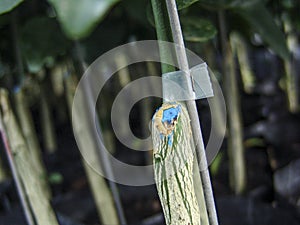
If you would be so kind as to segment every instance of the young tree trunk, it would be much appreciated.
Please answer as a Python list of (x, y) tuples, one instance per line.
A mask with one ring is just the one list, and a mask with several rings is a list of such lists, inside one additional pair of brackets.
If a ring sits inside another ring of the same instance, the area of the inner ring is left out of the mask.
[(167, 225), (200, 225), (200, 212), (194, 186), (193, 168), (194, 162), (194, 145), (189, 116), (185, 107), (178, 103), (164, 103), (160, 109), (155, 114), (153, 118), (152, 127), (154, 166), (154, 173), (158, 192), (161, 202)]
[(47, 175), (45, 167), (43, 161), (40, 147), (37, 136), (35, 130), (31, 113), (28, 107), (27, 101), (26, 96), (25, 98), (22, 88), (14, 93), (14, 96), (17, 116), (19, 120), (20, 126), (21, 129), (25, 139), (33, 161), (35, 167), (39, 174), (38, 179), (40, 180), (41, 184), (43, 187), (48, 198), (51, 199), (51, 192), (47, 179)]
[[(104, 178), (95, 172), (95, 171), (83, 158), (82, 160), (84, 167), (95, 202), (97, 209), (98, 214), (103, 224), (113, 224), (117, 225), (120, 224), (115, 206), (111, 192)], [(83, 119), (86, 117), (84, 109), (80, 112), (76, 112), (76, 114), (71, 116), (76, 116), (78, 121), (81, 121), (80, 126), (78, 126), (74, 129), (79, 129), (82, 134), (80, 140), (77, 140), (82, 149), (85, 149), (86, 153), (83, 154), (91, 159), (88, 161), (91, 162), (92, 166), (100, 169), (101, 165), (96, 154), (97, 148), (94, 143), (89, 132), (88, 123)], [(70, 75), (65, 79), (66, 85), (66, 96), (70, 114), (72, 113), (72, 106), (77, 83), (74, 77)]]
[(15, 117), (9, 103), (7, 91), (0, 90), (0, 101), (1, 109), (3, 113), (3, 123), (6, 130), (9, 143), (16, 166), (17, 170), (25, 189), (26, 194), (29, 200), (35, 218), (38, 225), (58, 225), (58, 221), (47, 197), (47, 193), (41, 184), (39, 178), (39, 174), (35, 167), (33, 162), (32, 157), (28, 149), (26, 142), (18, 125)]

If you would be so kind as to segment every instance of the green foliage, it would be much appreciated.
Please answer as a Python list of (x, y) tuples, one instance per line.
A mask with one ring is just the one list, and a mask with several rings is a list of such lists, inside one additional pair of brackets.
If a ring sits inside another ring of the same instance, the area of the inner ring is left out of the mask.
[(199, 0), (199, 3), (203, 6), (213, 10), (221, 10), (228, 9), (239, 8), (241, 7), (246, 8), (251, 6), (259, 2), (262, 2), (262, 0)]
[(20, 3), (24, 1), (22, 0), (0, 0), (0, 15), (2, 14), (10, 11), (20, 4)]
[(182, 10), (181, 9), (189, 7), (189, 6), (198, 1), (199, 0), (176, 0), (178, 10)]
[(193, 42), (204, 42), (214, 38), (217, 33), (217, 30), (215, 26), (208, 20), (202, 18), (194, 17), (186, 17), (188, 18), (183, 17), (181, 21), (182, 22), (182, 26), (184, 38), (185, 40)]
[(122, 6), (124, 7), (126, 11), (132, 18), (140, 23), (140, 24), (144, 25), (148, 25), (147, 16), (147, 11), (150, 7), (151, 8), (148, 0), (123, 0), (122, 2)]
[(224, 153), (223, 152), (219, 152), (215, 158), (210, 166), (210, 171), (212, 175), (213, 176), (217, 175), (219, 171), (222, 161), (224, 157)]
[(261, 2), (250, 7), (236, 9), (235, 11), (249, 23), (254, 31), (260, 34), (263, 40), (280, 56), (285, 59), (289, 58), (289, 52), (286, 43), (285, 37), (284, 35), (275, 23), (272, 16), (267, 9)]
[(50, 184), (60, 184), (62, 183), (64, 179), (62, 175), (63, 174), (61, 174), (57, 172), (53, 172), (55, 173), (51, 173), (48, 178)]
[(100, 22), (108, 12), (113, 5), (120, 0), (48, 0), (52, 5), (55, 9), (59, 20), (61, 24), (64, 31), (68, 37), (74, 40), (83, 38), (88, 36), (96, 26), (98, 22)]
[(58, 24), (55, 20), (47, 17), (36, 17), (31, 19), (22, 27), (21, 32), (21, 46), (24, 57), (28, 67), (29, 71), (35, 73), (39, 71), (45, 64), (50, 61), (54, 61), (54, 57), (65, 52), (68, 46), (68, 42), (60, 31)]

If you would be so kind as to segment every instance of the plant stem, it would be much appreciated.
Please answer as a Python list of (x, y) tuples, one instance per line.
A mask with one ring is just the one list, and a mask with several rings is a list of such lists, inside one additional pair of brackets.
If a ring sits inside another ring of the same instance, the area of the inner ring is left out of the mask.
[[(187, 107), (191, 119), (192, 131), (194, 140), (196, 147), (196, 152), (199, 159), (199, 167), (203, 188), (206, 203), (206, 207), (208, 211), (209, 220), (211, 225), (217, 225), (218, 221), (216, 209), (214, 199), (210, 177), (207, 163), (205, 149), (203, 141), (201, 128), (196, 105), (195, 101), (186, 101)], [(179, 19), (177, 8), (175, 0), (166, 0), (167, 4), (168, 12), (170, 20), (174, 42), (180, 46), (180, 48), (176, 48), (177, 52), (177, 58), (179, 65), (181, 69), (188, 78), (190, 78), (188, 61), (186, 55), (185, 49), (182, 32)], [(192, 82), (191, 80), (189, 90), (192, 94), (193, 91), (192, 86)]]
[[(97, 210), (99, 216), (103, 224), (120, 224), (114, 204), (113, 200), (112, 195), (103, 177), (96, 173), (94, 169), (82, 158), (82, 160), (92, 193), (94, 197)], [(82, 134), (80, 140), (78, 140), (78, 143), (83, 146), (87, 151), (86, 155), (89, 155), (89, 157), (94, 159), (93, 166), (97, 166), (96, 168), (101, 166), (97, 159), (97, 147), (94, 142), (90, 137), (88, 123), (82, 122), (81, 128), (81, 132)], [(71, 115), (74, 95), (76, 89), (77, 83), (75, 76), (70, 75), (65, 78), (66, 88), (66, 95), (69, 111)], [(76, 112), (74, 116), (78, 115), (82, 120), (86, 117), (84, 109), (80, 112)]]
[(51, 106), (48, 99), (47, 92), (47, 84), (44, 80), (40, 85), (40, 106), (41, 120), (42, 128), (43, 140), (45, 144), (45, 149), (46, 149), (48, 153), (53, 154), (57, 149), (57, 143), (55, 129), (51, 110)]
[[(161, 33), (166, 32), (166, 27), (172, 30), (173, 37), (166, 41), (173, 41), (181, 47), (177, 53), (177, 59), (181, 69), (188, 77), (189, 70), (181, 31), (177, 9), (175, 1), (166, 1), (166, 5), (163, 2), (165, 1), (152, 0), (152, 4), (154, 15), (158, 39), (161, 40), (167, 36), (166, 34), (162, 35)], [(188, 110), (190, 115), (192, 127), (193, 137), (194, 138), (197, 151), (197, 155), (199, 159), (199, 167), (203, 186), (203, 190), (205, 198), (206, 203), (206, 207), (208, 211), (210, 224), (214, 225), (218, 224), (218, 221), (215, 206), (207, 163), (206, 159), (205, 150), (203, 142), (198, 114), (196, 106), (195, 101), (187, 101)], [(164, 15), (169, 14), (169, 21), (161, 19), (160, 14)], [(172, 57), (169, 55), (161, 54), (161, 58), (164, 57)], [(162, 73), (170, 72), (162, 67)], [(192, 84), (190, 84), (190, 91), (192, 91)], [(160, 47), (160, 52), (165, 50)], [(167, 4), (168, 8), (168, 11), (165, 9)]]
[(227, 39), (225, 19), (224, 11), (219, 11), (218, 15), (219, 19), (221, 34), (221, 41), (223, 56), (223, 62), (222, 66), (224, 77), (225, 94), (226, 102), (228, 110), (229, 129), (228, 146), (228, 150), (230, 169), (230, 181), (232, 188), (236, 194), (241, 194), (245, 190), (246, 186), (246, 170), (243, 140), (242, 117), (241, 119), (240, 101), (238, 96), (237, 79), (236, 81), (235, 65), (233, 57), (230, 46)]
[[(155, 21), (156, 32), (157, 34), (157, 39), (161, 41), (167, 41), (171, 42), (173, 41), (171, 28), (170, 29), (170, 24), (169, 19), (167, 15), (166, 4), (164, 0), (151, 0), (152, 7)], [(163, 59), (169, 59), (173, 58), (173, 57), (169, 49), (164, 46), (159, 46), (160, 52), (160, 57)], [(174, 67), (170, 65), (161, 63), (162, 74), (169, 72), (175, 71)]]
[(51, 199), (51, 192), (47, 179), (47, 175), (45, 167), (43, 163), (43, 161), (41, 151), (38, 140), (35, 130), (30, 110), (29, 110), (26, 97), (24, 95), (22, 87), (17, 89), (14, 94), (16, 110), (22, 132), (26, 141), (29, 150), (32, 157), (32, 160), (36, 169), (38, 172), (38, 179), (39, 179), (48, 198)]
[(20, 37), (18, 29), (17, 20), (17, 12), (14, 10), (11, 14), (11, 27), (12, 37), (15, 55), (15, 59), (17, 67), (17, 74), (15, 80), (15, 84), (21, 84), (24, 78), (24, 68), (23, 63), (21, 50), (20, 45), (19, 37)]
[(297, 48), (297, 36), (293, 33), (292, 26), (290, 19), (286, 16), (283, 21), (284, 29), (284, 30), (287, 35), (287, 42), (289, 50), (292, 54), (290, 58), (288, 59), (284, 59), (284, 64), (286, 79), (286, 91), (288, 99), (288, 105), (290, 112), (295, 113), (299, 110), (299, 100), (298, 96), (299, 92), (298, 80), (296, 74), (295, 66), (293, 62), (294, 54), (294, 53)]
[(40, 183), (39, 177), (39, 173), (33, 165), (32, 159), (25, 140), (24, 139), (21, 131), (17, 123), (16, 119), (10, 106), (7, 93), (1, 90), (0, 97), (0, 102), (1, 108), (3, 112), (3, 124), (7, 133), (8, 140), (14, 157), (17, 172), (20, 176), (22, 182), (24, 186), (28, 199), (36, 221), (38, 225), (58, 225), (57, 219), (44, 190)]
[[(1, 136), (4, 146), (8, 161), (12, 174), (17, 190), (25, 216), (27, 224), (30, 225), (35, 225), (34, 221), (26, 195), (19, 176), (17, 170), (13, 157), (12, 152), (9, 145), (9, 140), (8, 142), (7, 136), (3, 123), (3, 117), (0, 109), (0, 128)], [(5, 91), (0, 89), (0, 93)]]
[[(113, 171), (111, 165), (110, 159), (108, 158), (106, 154), (102, 154), (103, 152), (102, 146), (100, 142), (99, 141), (98, 136), (93, 136), (92, 134), (92, 137), (96, 146), (97, 150), (97, 154), (95, 155), (98, 162), (97, 164), (101, 163), (102, 166), (103, 164), (103, 169), (105, 173), (109, 177), (113, 177)], [(110, 187), (113, 198), (119, 219), (119, 220), (122, 225), (126, 225), (127, 224), (122, 205), (118, 190), (116, 183), (110, 180), (108, 180), (109, 186)], [(93, 114), (90, 112), (92, 111), (94, 107), (93, 102), (95, 102), (92, 95), (91, 91), (90, 86), (87, 82), (84, 82), (84, 88), (83, 93), (82, 93), (85, 100), (86, 117), (88, 117)], [(79, 42), (75, 42), (75, 46), (79, 63), (80, 74), (83, 74), (85, 70), (86, 66), (81, 49), (80, 43)], [(98, 119), (97, 113), (94, 120), (93, 120), (96, 124), (99, 136), (101, 134), (101, 138), (103, 141), (102, 132), (99, 126), (100, 124), (99, 117)], [(91, 118), (84, 118), (89, 120)]]
[(251, 68), (248, 55), (247, 48), (245, 41), (241, 35), (233, 31), (230, 35), (230, 42), (233, 53), (237, 56), (238, 61), (242, 79), (243, 83), (244, 91), (247, 93), (251, 93), (255, 85), (255, 77)]

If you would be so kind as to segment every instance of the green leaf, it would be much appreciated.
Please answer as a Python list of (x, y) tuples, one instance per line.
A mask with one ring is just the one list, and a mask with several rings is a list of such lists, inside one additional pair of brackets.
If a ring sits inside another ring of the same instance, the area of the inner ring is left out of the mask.
[(148, 25), (147, 18), (147, 7), (148, 9), (150, 5), (148, 0), (123, 0), (122, 3), (122, 5), (126, 11), (130, 16), (132, 18), (139, 23), (144, 25)]
[(198, 1), (199, 0), (176, 0), (178, 10), (180, 10), (188, 7), (194, 3)]
[(264, 5), (259, 3), (251, 7), (245, 8), (241, 8), (235, 11), (242, 17), (250, 24), (252, 29), (256, 32), (259, 33), (263, 40), (269, 45), (271, 49), (275, 52), (281, 57), (285, 59), (289, 58), (289, 53), (286, 42), (285, 37), (283, 33), (275, 23), (272, 16)]
[(2, 14), (10, 11), (21, 3), (24, 0), (0, 0), (0, 15)]
[(217, 33), (217, 30), (213, 24), (208, 20), (202, 18), (194, 17), (190, 17), (186, 18), (182, 18), (181, 23), (182, 21), (182, 26), (184, 38), (185, 40), (193, 42), (204, 42), (214, 38)]
[(69, 38), (74, 39), (81, 39), (88, 36), (92, 31), (95, 27), (99, 21), (101, 21), (115, 3), (116, 3), (120, 0), (48, 0), (52, 5), (55, 9), (59, 20), (61, 24), (64, 31)]
[(212, 175), (212, 176), (216, 176), (218, 174), (222, 161), (224, 158), (224, 154), (223, 152), (219, 152), (215, 158), (210, 166), (210, 171)]
[(35, 17), (30, 20), (22, 27), (21, 32), (21, 39), (20, 37), (22, 52), (28, 67), (29, 71), (35, 73), (39, 71), (47, 62), (53, 61), (53, 58), (61, 54), (65, 53), (69, 44), (60, 30), (59, 26), (55, 20), (47, 17)]

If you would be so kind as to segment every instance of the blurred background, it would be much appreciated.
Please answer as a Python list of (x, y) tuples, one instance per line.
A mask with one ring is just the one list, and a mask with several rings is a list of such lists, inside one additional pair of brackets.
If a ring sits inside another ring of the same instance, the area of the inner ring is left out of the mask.
[[(73, 225), (122, 224), (126, 220), (127, 224), (146, 225), (165, 224), (155, 185), (137, 187), (115, 184), (99, 176), (82, 158), (73, 135), (71, 110), (74, 93), (78, 82), (88, 66), (101, 55), (115, 47), (134, 41), (158, 39), (161, 28), (157, 26), (157, 13), (162, 19), (168, 15), (158, 13), (155, 4), (156, 0), (9, 0), (0, 0), (0, 128), (1, 132), (0, 159), (0, 225), (47, 224)], [(221, 225), (267, 225), (300, 224), (300, 124), (299, 103), (300, 71), (300, 2), (296, 0), (216, 0), (177, 0), (179, 13), (186, 46), (202, 58), (214, 73), (223, 90), (227, 109), (227, 120), (226, 137), (220, 150), (210, 167), (211, 178)], [(110, 152), (121, 161), (135, 165), (147, 165), (152, 163), (152, 152), (135, 151), (122, 144), (115, 135), (111, 123), (111, 108), (117, 94), (129, 83), (146, 75), (161, 76), (161, 64), (154, 62), (144, 62), (130, 65), (112, 76), (101, 91), (96, 106), (103, 139)], [(161, 105), (162, 99), (152, 97), (144, 99), (135, 104), (130, 113), (129, 120), (131, 131), (121, 129), (127, 125), (119, 124), (120, 133), (124, 135), (131, 132), (141, 139), (150, 136), (149, 122), (156, 109)], [(207, 143), (211, 127), (211, 113), (221, 120), (218, 101), (209, 108), (207, 99), (196, 101), (205, 141)], [(96, 166), (102, 167), (103, 163), (97, 154), (96, 145), (85, 132), (87, 124), (83, 124), (80, 142), (85, 152), (95, 158)], [(125, 63), (130, 59), (125, 55), (118, 55), (115, 60), (116, 67)], [(222, 121), (218, 122), (220, 130), (224, 129)], [(84, 111), (79, 115), (84, 117)]]

